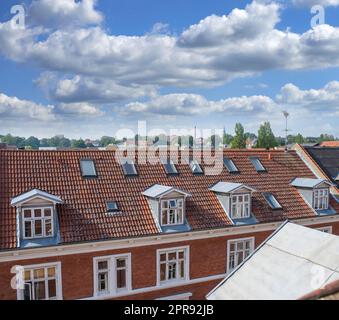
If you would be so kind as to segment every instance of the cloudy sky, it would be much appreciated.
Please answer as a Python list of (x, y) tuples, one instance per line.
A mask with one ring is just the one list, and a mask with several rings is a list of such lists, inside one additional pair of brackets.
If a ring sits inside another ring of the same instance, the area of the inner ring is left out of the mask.
[[(62, 133), (70, 137), (99, 137), (103, 135), (115, 135), (117, 131), (126, 128), (136, 129), (139, 120), (146, 120), (148, 129), (190, 129), (196, 125), (201, 129), (225, 128), (231, 134), (236, 122), (244, 123), (245, 130), (255, 132), (263, 121), (270, 121), (276, 135), (283, 135), (284, 123), (281, 110), (289, 111), (291, 133), (309, 135), (327, 133), (339, 136), (339, 0), (240, 1), (218, 0), (78, 0), (38, 0), (28, 1), (2, 0), (0, 8), (0, 134), (12, 133), (16, 135), (46, 137)], [(24, 27), (15, 23), (22, 22), (10, 8), (18, 4), (23, 6), (25, 14)], [(315, 19), (311, 9), (313, 5), (323, 6), (324, 20)]]

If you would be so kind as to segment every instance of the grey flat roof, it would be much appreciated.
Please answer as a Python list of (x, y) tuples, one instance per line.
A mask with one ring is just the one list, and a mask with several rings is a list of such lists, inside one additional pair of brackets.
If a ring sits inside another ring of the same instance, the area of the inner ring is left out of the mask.
[(211, 191), (219, 193), (228, 193), (233, 192), (233, 191), (242, 187), (249, 189), (252, 191), (256, 191), (254, 189), (241, 183), (223, 182), (218, 182), (210, 188), (208, 189)]
[(295, 300), (335, 280), (339, 279), (339, 237), (334, 235), (288, 222), (283, 225), (249, 256), (240, 266), (227, 276), (225, 280), (208, 294), (207, 298), (211, 300), (231, 300), (235, 299), (246, 300), (258, 299), (265, 300), (277, 299), (284, 300)]
[(190, 196), (190, 194), (184, 191), (177, 189), (174, 187), (156, 184), (152, 186), (144, 191), (143, 194), (144, 195), (151, 198), (158, 198), (172, 191), (174, 191), (184, 194), (182, 195)]
[(11, 205), (14, 206), (18, 204), (29, 200), (35, 197), (41, 197), (49, 200), (56, 203), (62, 203), (63, 201), (58, 197), (41, 190), (37, 189), (33, 189), (33, 190), (27, 192), (20, 195), (16, 197), (11, 200)]
[(323, 179), (302, 178), (301, 178), (295, 178), (291, 183), (292, 186), (303, 188), (313, 188), (322, 183), (326, 183), (330, 184), (327, 180)]

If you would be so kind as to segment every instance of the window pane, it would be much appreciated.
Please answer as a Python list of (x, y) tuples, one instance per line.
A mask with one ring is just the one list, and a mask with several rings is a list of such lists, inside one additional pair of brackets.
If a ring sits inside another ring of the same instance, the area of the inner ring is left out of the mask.
[(174, 253), (169, 253), (168, 258), (170, 260), (175, 260), (176, 258), (176, 252), (172, 252)]
[(168, 268), (168, 277), (169, 281), (171, 279), (175, 279), (176, 277), (176, 273), (177, 263), (175, 262), (171, 262), (173, 263), (169, 263)]
[(165, 281), (166, 279), (166, 264), (164, 263), (163, 262), (160, 266), (160, 279), (161, 281)]
[(45, 209), (44, 212), (44, 216), (46, 217), (50, 217), (51, 215), (51, 209)]
[(52, 268), (48, 268), (48, 277), (54, 277), (55, 275), (55, 268), (54, 267)]
[(108, 261), (99, 261), (98, 264), (98, 269), (100, 270), (104, 270), (108, 268)]
[(34, 212), (34, 216), (37, 217), (41, 217), (41, 209), (35, 209)]
[(50, 219), (46, 219), (45, 222), (45, 228), (46, 236), (51, 236), (53, 234), (52, 225), (52, 220)]
[(35, 236), (42, 236), (42, 221), (40, 220), (35, 220), (34, 225), (35, 225), (34, 229), (35, 227)]
[(123, 270), (117, 270), (117, 287), (118, 289), (125, 288), (126, 288), (126, 269), (121, 269)]
[(33, 273), (34, 275), (34, 279), (44, 279), (45, 277), (45, 271), (42, 267), (42, 269), (35, 269)]
[(40, 282), (35, 282), (34, 285), (35, 299), (37, 300), (41, 300), (46, 298), (45, 285), (45, 281), (38, 281)]
[(166, 261), (166, 253), (164, 253), (160, 255), (160, 261)]
[(127, 266), (126, 265), (126, 259), (117, 259), (117, 267), (119, 268)]
[(80, 164), (81, 166), (82, 175), (85, 176), (96, 176), (96, 172), (94, 164), (95, 163), (91, 160), (81, 160)]
[(56, 293), (56, 280), (54, 279), (50, 279), (52, 280), (48, 280), (48, 292), (49, 298), (56, 298), (57, 294)]
[(31, 226), (32, 222), (30, 221), (25, 221), (25, 237), (27, 238), (32, 237)]
[(31, 274), (30, 270), (26, 270), (25, 272), (24, 270), (24, 278), (25, 282), (26, 280), (30, 280), (31, 278)]
[(30, 218), (31, 216), (31, 210), (24, 210), (24, 218)]
[(179, 264), (180, 262), (180, 275), (179, 276), (180, 278), (184, 278), (184, 261), (180, 261)]
[(163, 210), (162, 213), (162, 225), (167, 225), (168, 224), (167, 217), (167, 210)]
[(24, 286), (23, 299), (26, 300), (32, 300), (33, 296), (32, 298), (32, 291), (31, 293), (32, 287), (32, 283), (25, 283)]
[(99, 292), (108, 291), (108, 273), (106, 272), (100, 272), (98, 275), (98, 290)]

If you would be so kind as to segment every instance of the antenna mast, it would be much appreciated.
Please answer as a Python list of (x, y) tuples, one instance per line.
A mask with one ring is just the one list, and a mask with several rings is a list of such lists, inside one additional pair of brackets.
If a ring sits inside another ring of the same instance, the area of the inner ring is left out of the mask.
[(286, 124), (285, 128), (284, 132), (285, 130), (285, 152), (287, 152), (288, 135), (288, 121), (289, 113), (287, 111), (283, 111), (283, 115), (284, 115), (286, 121), (285, 124)]

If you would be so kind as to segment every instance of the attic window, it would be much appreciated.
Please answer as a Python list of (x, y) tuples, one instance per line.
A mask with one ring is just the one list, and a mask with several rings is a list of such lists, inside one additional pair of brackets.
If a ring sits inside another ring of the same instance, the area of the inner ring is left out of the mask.
[(97, 177), (97, 175), (95, 165), (93, 160), (88, 160), (82, 159), (84, 160), (80, 160), (81, 172), (83, 177)]
[(107, 212), (111, 213), (116, 212), (118, 212), (119, 211), (118, 206), (116, 201), (107, 201), (106, 206), (107, 204)]
[(230, 173), (238, 173), (239, 171), (232, 159), (230, 159), (226, 157), (224, 157), (224, 164), (227, 169), (229, 172)]
[(267, 172), (267, 171), (263, 165), (262, 164), (259, 158), (255, 157), (251, 157), (250, 160), (252, 164), (255, 168), (257, 172)]
[(161, 161), (164, 167), (165, 172), (169, 175), (174, 175), (178, 174), (176, 167), (171, 159), (162, 159)]
[(125, 176), (134, 176), (138, 175), (134, 162), (131, 160), (126, 160), (126, 162), (122, 164), (122, 166)]
[(263, 193), (263, 195), (265, 199), (269, 205), (273, 210), (282, 209), (282, 207), (278, 201), (272, 193)]
[(197, 174), (203, 174), (203, 171), (200, 165), (197, 160), (194, 159), (190, 161), (190, 164), (189, 164), (192, 171), (192, 173)]

